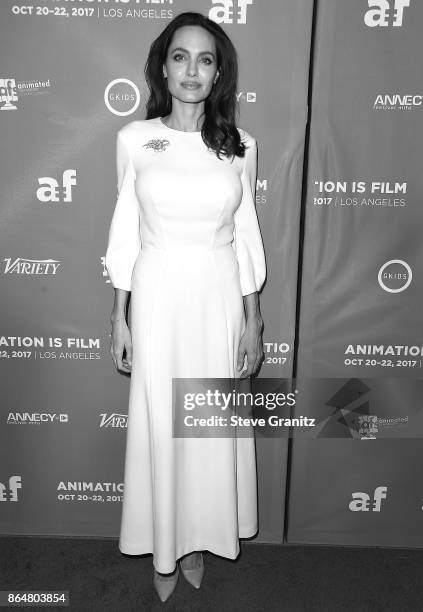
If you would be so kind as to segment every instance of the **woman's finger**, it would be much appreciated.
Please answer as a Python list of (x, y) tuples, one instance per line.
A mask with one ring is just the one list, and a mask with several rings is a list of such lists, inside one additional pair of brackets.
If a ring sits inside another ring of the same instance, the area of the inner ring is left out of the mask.
[(130, 345), (126, 346), (126, 361), (129, 367), (133, 366), (132, 365), (132, 344), (128, 344)]
[(246, 378), (250, 376), (252, 371), (252, 367), (254, 363), (255, 359), (255, 354), (250, 351), (247, 351), (247, 369), (246, 369), (244, 374), (240, 377), (245, 378)]
[(241, 371), (243, 367), (245, 358), (245, 355), (246, 351), (240, 347), (238, 351), (237, 363), (237, 367), (238, 371)]
[(259, 352), (254, 364), (253, 370), (253, 374), (255, 374), (257, 372), (264, 357), (264, 352), (262, 351), (260, 352)]

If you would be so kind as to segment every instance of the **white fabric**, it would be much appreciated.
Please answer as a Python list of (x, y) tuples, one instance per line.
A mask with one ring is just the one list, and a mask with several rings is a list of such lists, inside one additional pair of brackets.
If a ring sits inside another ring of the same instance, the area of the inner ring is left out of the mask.
[(236, 361), (239, 342), (246, 325), (242, 296), (261, 289), (266, 275), (265, 255), (255, 207), (255, 187), (257, 171), (256, 141), (247, 131), (238, 128), (248, 148), (244, 157), (218, 159), (215, 153), (207, 148), (199, 132), (184, 132), (170, 128), (157, 118), (129, 122), (117, 134), (117, 156), (118, 197), (110, 227), (105, 262), (113, 287), (131, 290), (131, 330), (133, 350), (124, 480), (124, 493), (119, 549), (127, 554), (153, 553), (153, 563), (159, 573), (173, 572), (177, 558), (195, 550), (206, 550), (234, 560), (239, 553), (239, 538), (253, 536), (257, 530), (257, 488), (254, 438), (172, 438), (172, 377), (209, 378), (237, 378)]

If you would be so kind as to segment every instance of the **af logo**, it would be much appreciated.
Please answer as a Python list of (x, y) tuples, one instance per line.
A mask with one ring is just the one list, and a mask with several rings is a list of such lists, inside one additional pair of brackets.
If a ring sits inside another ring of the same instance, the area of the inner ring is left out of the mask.
[(365, 24), (370, 27), (386, 27), (391, 25), (397, 27), (403, 26), (404, 9), (410, 6), (410, 0), (368, 0), (369, 7), (375, 7), (370, 9), (365, 13), (364, 20)]
[(17, 502), (19, 501), (18, 496), (18, 489), (22, 488), (21, 476), (15, 475), (10, 477), (8, 481), (8, 486), (0, 481), (0, 502), (8, 501)]
[(253, 0), (211, 0), (214, 7), (209, 10), (209, 18), (217, 23), (222, 23), (229, 24), (234, 23), (234, 13), (237, 9), (236, 19), (236, 23), (241, 24), (246, 24), (247, 18), (247, 6), (253, 4)]
[(358, 511), (364, 511), (364, 512), (372, 510), (373, 511), (380, 512), (381, 510), (382, 500), (387, 498), (387, 486), (376, 486), (373, 496), (373, 500), (368, 493), (364, 492), (353, 492), (352, 494), (353, 500), (350, 501), (349, 506), (349, 510), (357, 512)]
[(41, 186), (37, 189), (36, 193), (38, 200), (42, 202), (60, 202), (60, 197), (63, 202), (72, 202), (72, 186), (76, 185), (76, 169), (68, 169), (63, 172), (61, 185), (55, 178), (46, 176), (38, 178), (38, 184)]

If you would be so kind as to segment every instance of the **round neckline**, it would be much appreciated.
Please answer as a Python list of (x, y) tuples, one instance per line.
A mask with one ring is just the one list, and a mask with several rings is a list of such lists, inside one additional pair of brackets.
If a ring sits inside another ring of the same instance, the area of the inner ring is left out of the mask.
[(164, 123), (163, 121), (163, 117), (157, 117), (158, 121), (164, 128), (172, 131), (173, 132), (177, 132), (182, 134), (191, 135), (201, 135), (201, 130), (199, 131), (185, 131), (172, 128)]

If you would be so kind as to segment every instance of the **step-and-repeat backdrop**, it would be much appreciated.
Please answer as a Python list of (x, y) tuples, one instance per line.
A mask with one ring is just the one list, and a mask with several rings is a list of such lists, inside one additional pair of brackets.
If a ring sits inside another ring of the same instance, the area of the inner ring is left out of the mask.
[[(0, 210), (1, 287), (0, 484), (0, 533), (118, 536), (121, 509), (129, 382), (129, 376), (116, 371), (109, 352), (110, 317), (114, 295), (104, 264), (108, 230), (116, 200), (115, 133), (127, 122), (144, 118), (148, 93), (143, 71), (150, 45), (175, 15), (188, 10), (199, 11), (219, 23), (233, 40), (239, 56), (239, 124), (256, 137), (259, 149), (257, 208), (266, 250), (269, 276), (261, 299), (266, 357), (260, 376), (288, 377), (292, 375), (297, 283), (298, 239), (300, 223), (302, 171), (307, 119), (307, 98), (313, 3), (309, 0), (147, 0), (95, 1), (35, 0), (31, 2), (4, 0), (0, 6), (1, 31), (0, 120), (2, 154)], [(257, 438), (260, 530), (254, 541), (281, 542), (283, 537), (288, 440)]]
[(420, 463), (423, 459), (421, 408), (423, 397), (422, 360), (423, 228), (423, 175), (419, 158), (423, 132), (420, 54), (423, 3), (411, 0), (355, 2), (335, 0), (318, 1), (313, 48), (313, 78), (306, 180), (305, 219), (299, 298), (300, 309), (296, 375), (318, 379), (315, 397), (309, 400), (327, 408), (327, 417), (314, 439), (294, 439), (292, 448), (287, 538), (291, 543), (340, 544), (423, 547), (423, 483)]
[(311, 385), (299, 385), (303, 400), (297, 410), (320, 409), (326, 416), (306, 439), (300, 437), (257, 437), (260, 531), (254, 542), (422, 546), (422, 496), (418, 468), (422, 454), (419, 435), (422, 348), (419, 336), (421, 283), (418, 265), (421, 258), (419, 194), (423, 192), (419, 161), (420, 121), (420, 35), (423, 7), (414, 0), (164, 0), (36, 0), (28, 2), (5, 0), (0, 5), (1, 32), (0, 119), (2, 158), (0, 169), (1, 328), (0, 337), (0, 533), (117, 537), (120, 521), (129, 378), (115, 369), (109, 353), (110, 316), (114, 294), (104, 263), (108, 229), (116, 200), (115, 133), (129, 121), (143, 118), (148, 91), (142, 74), (150, 43), (174, 16), (186, 10), (197, 10), (221, 24), (235, 44), (239, 57), (239, 124), (258, 138), (259, 158), (256, 203), (266, 251), (268, 277), (261, 296), (266, 359), (259, 378), (309, 377)]

